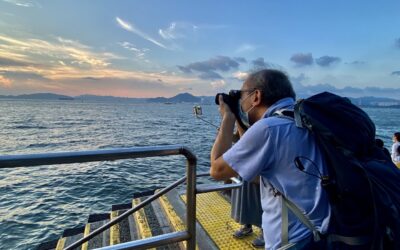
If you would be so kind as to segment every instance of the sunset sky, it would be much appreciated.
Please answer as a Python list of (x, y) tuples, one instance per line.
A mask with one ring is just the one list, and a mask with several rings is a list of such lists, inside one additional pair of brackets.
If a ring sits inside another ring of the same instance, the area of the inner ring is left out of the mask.
[(74, 96), (88, 94), (138, 97), (173, 96), (182, 92), (189, 92), (195, 95), (213, 95), (218, 92), (240, 87), (247, 72), (266, 67), (280, 69), (288, 73), (296, 89), (328, 90), (332, 89), (364, 94), (375, 93), (390, 97), (400, 96), (400, 1), (343, 1), (265, 1), (169, 1), (163, 0), (129, 1), (83, 0), (79, 1), (63, 0), (56, 1), (0, 0), (0, 95), (10, 95), (45, 92), (49, 92)]

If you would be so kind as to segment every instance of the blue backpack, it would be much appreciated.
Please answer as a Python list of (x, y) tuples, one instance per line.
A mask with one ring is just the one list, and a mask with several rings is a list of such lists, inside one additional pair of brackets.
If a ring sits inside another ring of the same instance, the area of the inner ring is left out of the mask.
[[(375, 125), (366, 113), (358, 107), (352, 104), (349, 99), (328, 92), (324, 92), (296, 102), (294, 112), (294, 119), (297, 126), (306, 128), (313, 133), (325, 158), (328, 169), (328, 176), (321, 177), (321, 183), (328, 195), (332, 213), (327, 235), (322, 236), (333, 249), (400, 249), (400, 171), (394, 164), (375, 144)], [(297, 167), (302, 170), (301, 162), (296, 162)]]

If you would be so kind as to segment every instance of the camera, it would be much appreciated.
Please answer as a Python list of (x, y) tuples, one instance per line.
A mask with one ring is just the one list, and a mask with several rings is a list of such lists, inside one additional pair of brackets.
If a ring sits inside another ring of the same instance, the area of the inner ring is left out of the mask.
[(230, 90), (228, 94), (224, 93), (217, 93), (217, 95), (215, 97), (215, 102), (218, 106), (219, 104), (219, 96), (222, 96), (223, 100), (229, 107), (232, 112), (235, 116), (235, 117), (242, 129), (247, 130), (248, 127), (247, 126), (243, 124), (242, 120), (241, 120), (239, 112), (240, 104), (241, 91), (239, 90)]
[(240, 90), (231, 90), (230, 89), (229, 94), (221, 93), (217, 93), (217, 94), (215, 98), (215, 102), (218, 106), (219, 104), (219, 96), (222, 95), (223, 99), (223, 100), (230, 108), (233, 112), (233, 110), (238, 108), (238, 104), (240, 99)]

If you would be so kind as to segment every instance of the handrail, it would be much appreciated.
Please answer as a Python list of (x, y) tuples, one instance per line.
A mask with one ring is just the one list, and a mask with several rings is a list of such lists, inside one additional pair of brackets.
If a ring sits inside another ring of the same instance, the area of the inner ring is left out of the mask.
[(126, 211), (122, 214), (105, 224), (95, 230), (88, 235), (84, 237), (65, 248), (65, 250), (69, 250), (78, 247), (84, 243), (95, 237), (95, 236), (108, 229), (112, 226), (116, 224), (126, 218), (130, 215), (141, 209), (153, 201), (166, 193), (185, 181), (187, 177), (183, 177), (181, 178), (170, 185), (164, 188), (160, 191), (154, 194), (136, 206)]
[(186, 190), (187, 202), (186, 217), (187, 227), (186, 231), (181, 231), (155, 236), (150, 238), (123, 243), (116, 245), (103, 248), (101, 249), (126, 249), (149, 248), (187, 240), (187, 249), (195, 249), (196, 243), (195, 221), (196, 201), (196, 194), (217, 191), (239, 188), (243, 184), (238, 178), (231, 178), (233, 183), (224, 185), (216, 184), (201, 184), (196, 190), (196, 177), (200, 177), (209, 176), (209, 173), (200, 173), (196, 175), (196, 164), (197, 160), (194, 154), (188, 149), (181, 145), (141, 147), (109, 149), (89, 151), (65, 152), (36, 154), (0, 156), (0, 168), (31, 167), (31, 166), (48, 165), (102, 161), (110, 161), (124, 159), (176, 155), (181, 154), (187, 158), (187, 172), (186, 176), (179, 179), (148, 198), (137, 205), (97, 229), (86, 236), (66, 247), (65, 250), (70, 250), (80, 246), (102, 232), (121, 221), (130, 215), (144, 207), (156, 199), (183, 183), (186, 182), (187, 186)]
[[(130, 148), (123, 148), (104, 150), (52, 153), (21, 155), (14, 155), (0, 156), (0, 168), (28, 167), (42, 165), (49, 165), (71, 163), (77, 163), (99, 161), (110, 161), (122, 159), (135, 158), (176, 155), (180, 154), (185, 156), (187, 160), (187, 171), (186, 176), (173, 183), (156, 194), (150, 197), (135, 207), (125, 212), (105, 225), (94, 231), (87, 236), (68, 246), (66, 249), (73, 249), (81, 245), (92, 238), (99, 233), (105, 230), (146, 205), (163, 194), (164, 194), (186, 180), (186, 195), (187, 199), (186, 208), (186, 231), (167, 234), (162, 237), (154, 237), (144, 240), (137, 241), (128, 247), (129, 249), (153, 246), (158, 246), (185, 240), (187, 241), (187, 249), (195, 249), (196, 241), (195, 213), (196, 209), (196, 168), (197, 158), (190, 150), (181, 145), (171, 145), (167, 146), (140, 147)], [(119, 249), (126, 249), (120, 245)]]
[(86, 151), (65, 152), (18, 155), (6, 155), (0, 156), (0, 168), (29, 167), (43, 165), (65, 164), (72, 163), (79, 163), (99, 161), (110, 161), (122, 159), (135, 158), (176, 155), (181, 154), (185, 155), (184, 151), (189, 151), (187, 158), (189, 161), (192, 157), (197, 158), (187, 149), (181, 145), (168, 145), (166, 146), (160, 146), (138, 147), (126, 148), (106, 149)]

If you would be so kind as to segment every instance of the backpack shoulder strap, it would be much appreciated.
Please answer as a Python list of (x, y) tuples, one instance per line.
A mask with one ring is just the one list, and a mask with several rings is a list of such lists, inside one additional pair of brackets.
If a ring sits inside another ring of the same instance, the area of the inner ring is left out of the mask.
[[(321, 240), (320, 234), (319, 232), (307, 216), (292, 202), (286, 197), (285, 196), (281, 194), (282, 205), (282, 244), (288, 244), (288, 209), (290, 209), (299, 220), (313, 233), (314, 242), (317, 242)], [(283, 241), (284, 239), (286, 242)]]
[[(281, 204), (282, 208), (281, 217), (282, 222), (281, 227), (281, 245), (282, 247), (289, 244), (288, 238), (288, 228), (289, 224), (288, 219), (288, 209), (293, 212), (296, 217), (313, 233), (314, 241), (316, 242), (321, 240), (320, 234), (316, 228), (305, 214), (292, 202), (280, 192), (270, 183), (268, 182), (273, 191), (273, 193), (275, 197), (280, 196), (281, 198)], [(264, 186), (264, 179), (262, 179), (263, 183)]]

